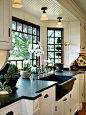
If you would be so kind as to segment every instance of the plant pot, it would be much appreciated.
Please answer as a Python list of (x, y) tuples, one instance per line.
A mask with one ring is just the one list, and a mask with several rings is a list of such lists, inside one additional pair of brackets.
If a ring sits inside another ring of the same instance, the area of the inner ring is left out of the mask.
[(25, 71), (21, 71), (20, 74), (22, 78), (29, 78), (31, 74), (31, 72)]
[(12, 78), (7, 78), (8, 82), (7, 85), (11, 87), (11, 88), (15, 88), (17, 81), (19, 78), (20, 77), (16, 77)]

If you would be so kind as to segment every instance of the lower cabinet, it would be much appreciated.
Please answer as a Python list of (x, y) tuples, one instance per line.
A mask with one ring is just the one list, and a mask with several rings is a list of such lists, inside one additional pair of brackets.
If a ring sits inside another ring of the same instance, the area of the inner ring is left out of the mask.
[(75, 77), (76, 79), (73, 86), (72, 91), (70, 93), (70, 109), (71, 115), (72, 115), (78, 110), (79, 100), (79, 74), (76, 75), (72, 77)]
[(50, 104), (46, 106), (46, 107), (39, 111), (39, 115), (54, 115), (53, 112), (53, 103), (50, 103)]
[(84, 73), (83, 72), (79, 74), (79, 103), (82, 103), (84, 99)]
[[(14, 102), (16, 103), (10, 104), (10, 105), (5, 107), (1, 109), (0, 110), (0, 115), (7, 115), (11, 115), (12, 112), (13, 114), (14, 115), (21, 115), (20, 112), (20, 103), (18, 102)], [(8, 113), (9, 113), (9, 114), (8, 114)]]

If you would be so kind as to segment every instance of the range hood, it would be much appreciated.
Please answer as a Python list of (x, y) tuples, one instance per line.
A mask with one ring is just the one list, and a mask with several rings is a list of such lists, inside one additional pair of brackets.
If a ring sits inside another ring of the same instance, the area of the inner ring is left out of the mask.
[(0, 50), (0, 70), (2, 70), (5, 66), (7, 62), (9, 55), (9, 51), (7, 50)]

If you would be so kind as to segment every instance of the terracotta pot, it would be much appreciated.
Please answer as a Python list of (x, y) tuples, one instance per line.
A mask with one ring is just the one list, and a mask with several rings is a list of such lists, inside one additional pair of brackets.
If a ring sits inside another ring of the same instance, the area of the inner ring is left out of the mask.
[(22, 78), (29, 78), (31, 74), (31, 72), (25, 71), (21, 71), (20, 74)]

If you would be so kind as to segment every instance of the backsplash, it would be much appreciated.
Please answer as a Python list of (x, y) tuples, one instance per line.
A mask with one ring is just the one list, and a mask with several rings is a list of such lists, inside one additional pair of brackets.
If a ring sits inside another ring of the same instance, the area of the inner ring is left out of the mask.
[(79, 56), (77, 60), (78, 66), (86, 66), (86, 54), (79, 54)]

